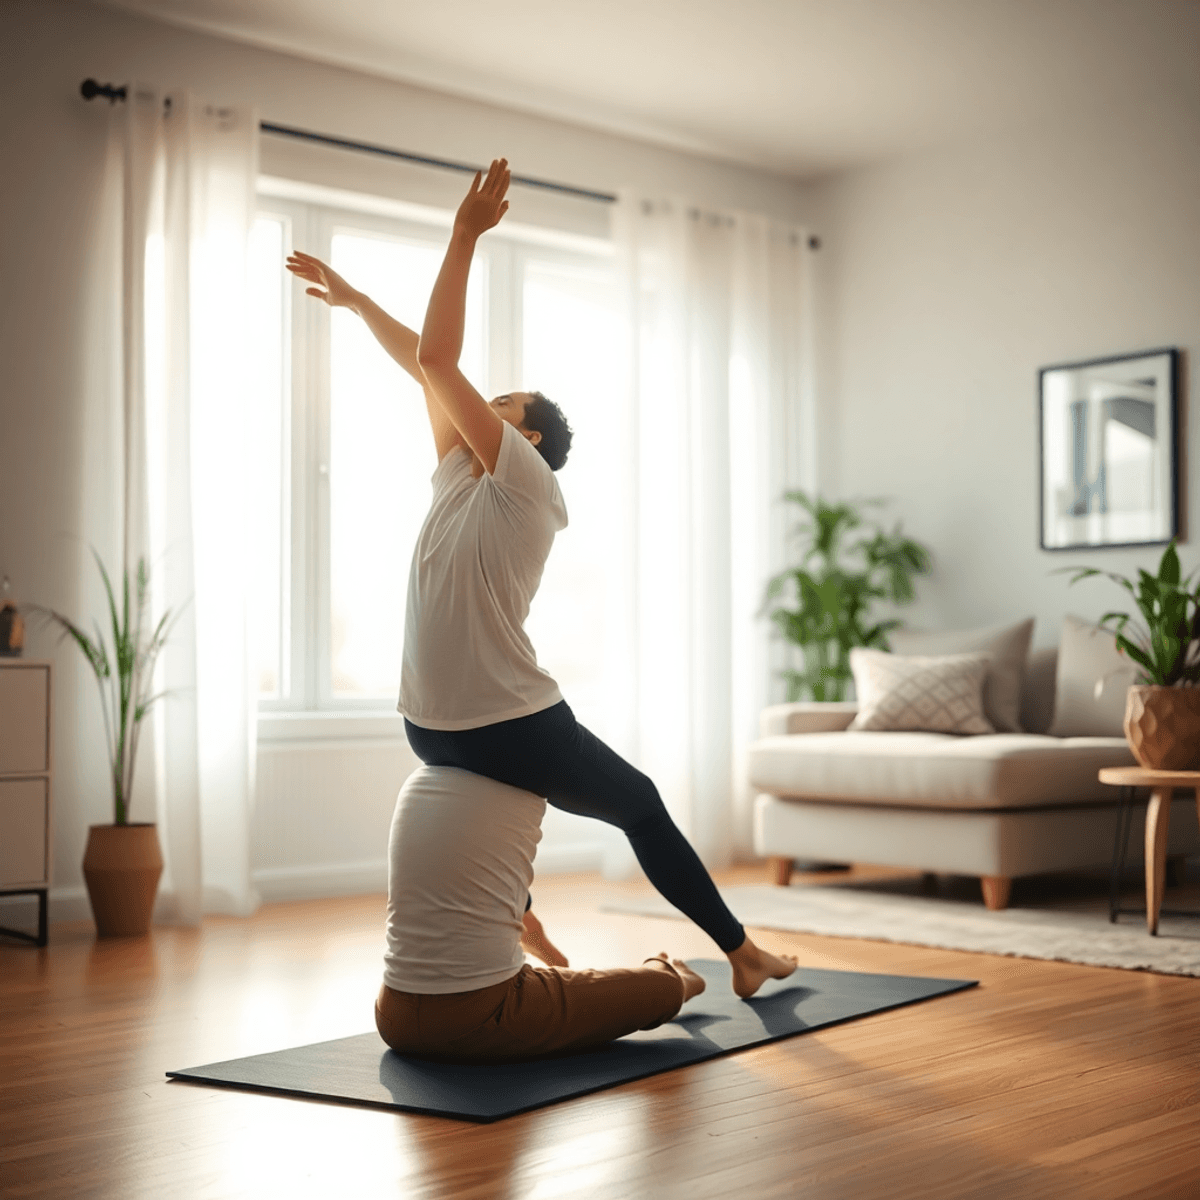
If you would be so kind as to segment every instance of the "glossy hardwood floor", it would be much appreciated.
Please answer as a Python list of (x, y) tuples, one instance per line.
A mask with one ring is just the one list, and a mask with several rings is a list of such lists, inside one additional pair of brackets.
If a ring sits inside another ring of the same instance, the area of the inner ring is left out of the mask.
[[(96, 941), (90, 925), (56, 926), (46, 950), (11, 943), (0, 945), (0, 1196), (7, 1198), (440, 1197), (635, 1200), (644, 1197), (1055, 1197), (1200, 1197), (1200, 980), (810, 936), (763, 933), (759, 940), (815, 966), (980, 979), (976, 989), (670, 1073), (488, 1126), (166, 1082), (164, 1070), (358, 1033), (368, 1029), (380, 970), (382, 897), (272, 905), (249, 920), (209, 919), (201, 930), (156, 929), (149, 939)], [(630, 889), (575, 875), (539, 881), (535, 896), (547, 927), (577, 964), (622, 965), (662, 949), (685, 956), (714, 956), (704, 936), (685, 923), (600, 913), (597, 904)], [(765, 882), (766, 864), (727, 873), (723, 882)], [(1194, 885), (1169, 899), (1185, 904), (1200, 899)]]

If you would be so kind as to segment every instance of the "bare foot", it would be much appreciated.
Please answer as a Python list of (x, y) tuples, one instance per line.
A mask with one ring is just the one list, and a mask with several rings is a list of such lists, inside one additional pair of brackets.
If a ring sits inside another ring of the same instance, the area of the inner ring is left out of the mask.
[(534, 956), (548, 966), (565, 968), (569, 966), (566, 956), (549, 940), (539, 919), (533, 914), (532, 910), (527, 910), (523, 917), (523, 930), (520, 943), (524, 951)]
[(733, 970), (733, 989), (738, 996), (744, 999), (754, 995), (767, 979), (784, 979), (798, 968), (798, 958), (793, 955), (776, 955), (757, 947), (747, 935), (741, 946), (727, 954)]
[(706, 989), (706, 981), (700, 976), (691, 970), (683, 960), (669, 958), (666, 952), (661, 952), (646, 962), (650, 964), (659, 961), (670, 967), (682, 982), (684, 991), (683, 1003), (700, 994)]

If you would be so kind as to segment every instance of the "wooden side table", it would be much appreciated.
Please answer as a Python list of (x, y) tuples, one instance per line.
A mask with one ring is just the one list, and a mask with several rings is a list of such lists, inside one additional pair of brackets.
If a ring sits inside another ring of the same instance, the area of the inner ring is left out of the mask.
[(38, 898), (38, 934), (0, 928), (0, 933), (46, 946), (48, 938), (48, 900), (53, 852), (51, 801), (51, 663), (15, 658), (0, 659), (0, 895), (32, 894)]
[[(1147, 927), (1150, 935), (1157, 935), (1165, 882), (1167, 846), (1170, 812), (1174, 789), (1191, 789), (1196, 798), (1198, 819), (1200, 819), (1200, 771), (1174, 771), (1156, 770), (1140, 767), (1110, 767), (1099, 770), (1099, 779), (1103, 783), (1128, 789), (1127, 795), (1131, 798), (1133, 788), (1146, 787), (1151, 789), (1145, 828), (1145, 874)], [(1118, 842), (1123, 846), (1122, 832), (1127, 837), (1128, 827), (1125, 805), (1118, 823)], [(1110, 910), (1110, 918), (1115, 920), (1115, 903)], [(1117, 871), (1117, 857), (1114, 853), (1114, 872)]]

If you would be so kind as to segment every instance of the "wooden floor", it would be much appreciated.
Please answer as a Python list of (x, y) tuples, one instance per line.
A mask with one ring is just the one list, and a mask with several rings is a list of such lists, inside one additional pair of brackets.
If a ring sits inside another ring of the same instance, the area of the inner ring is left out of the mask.
[[(802, 935), (763, 933), (760, 941), (822, 967), (980, 979), (976, 989), (687, 1068), (488, 1126), (166, 1082), (164, 1070), (358, 1033), (372, 1027), (371, 1006), (380, 975), (382, 897), (271, 905), (249, 920), (209, 919), (201, 930), (157, 929), (150, 938), (96, 942), (90, 925), (57, 925), (46, 951), (11, 943), (0, 946), (0, 1196), (64, 1198), (383, 1197), (643, 1198), (814, 1197), (1194, 1198), (1200, 1195), (1200, 980)], [(661, 949), (684, 956), (713, 956), (708, 939), (685, 923), (599, 913), (598, 902), (629, 891), (587, 875), (539, 880), (537, 910), (575, 964), (626, 965)], [(731, 871), (722, 882), (761, 882), (763, 867)]]

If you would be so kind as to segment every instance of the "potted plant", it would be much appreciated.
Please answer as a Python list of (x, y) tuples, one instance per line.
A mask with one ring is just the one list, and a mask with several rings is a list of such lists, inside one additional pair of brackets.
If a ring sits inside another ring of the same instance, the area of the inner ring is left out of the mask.
[(1107, 612), (1098, 623), (1113, 633), (1120, 652), (1136, 663), (1140, 677), (1128, 690), (1124, 726), (1126, 737), (1137, 760), (1145, 767), (1168, 770), (1185, 770), (1200, 767), (1200, 587), (1194, 574), (1183, 578), (1174, 539), (1163, 553), (1156, 575), (1139, 569), (1137, 583), (1120, 574), (1089, 567), (1063, 568), (1074, 573), (1071, 583), (1102, 574), (1130, 593), (1140, 615), (1140, 621), (1127, 612)]
[[(890, 531), (866, 519), (862, 507), (880, 505), (882, 501), (831, 504), (800, 491), (789, 491), (784, 499), (799, 505), (808, 517), (795, 530), (804, 545), (800, 565), (778, 574), (768, 583), (766, 603), (790, 593), (791, 607), (781, 604), (769, 612), (785, 638), (803, 649), (804, 669), (785, 671), (789, 701), (801, 699), (806, 692), (816, 701), (843, 701), (851, 677), (849, 655), (854, 646), (888, 648), (887, 633), (901, 623), (894, 619), (871, 622), (870, 609), (877, 599), (904, 605), (914, 598), (913, 578), (930, 571), (930, 556), (925, 546), (904, 536), (899, 523)], [(846, 540), (856, 531), (860, 531), (851, 543)]]
[(123, 574), (120, 607), (102, 560), (93, 552), (105, 588), (112, 641), (111, 650), (97, 622), (94, 638), (65, 615), (47, 608), (37, 609), (78, 646), (94, 672), (100, 695), (114, 806), (114, 823), (91, 826), (82, 867), (98, 932), (102, 936), (145, 934), (148, 930), (163, 862), (154, 823), (129, 822), (129, 810), (142, 723), (159, 696), (153, 693), (154, 666), (173, 622), (168, 610), (150, 630), (146, 625), (150, 580), (144, 558), (138, 561), (132, 587), (128, 568)]

